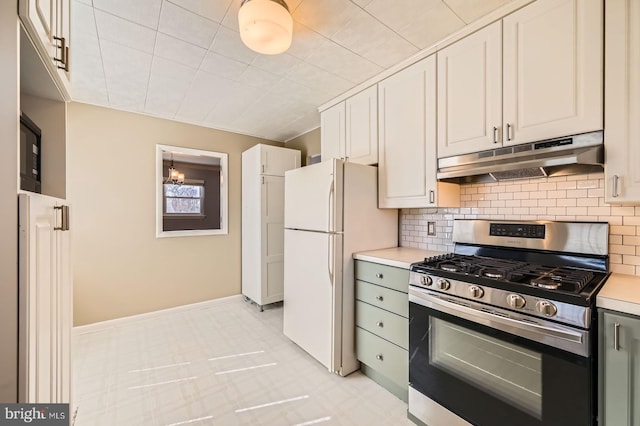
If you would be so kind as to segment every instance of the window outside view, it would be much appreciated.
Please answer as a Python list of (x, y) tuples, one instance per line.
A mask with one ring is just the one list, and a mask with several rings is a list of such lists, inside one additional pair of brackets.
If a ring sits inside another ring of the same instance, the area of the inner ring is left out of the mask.
[(203, 206), (204, 187), (201, 185), (190, 185), (186, 184), (182, 185), (168, 184), (164, 184), (165, 211), (164, 212), (165, 215), (204, 215)]

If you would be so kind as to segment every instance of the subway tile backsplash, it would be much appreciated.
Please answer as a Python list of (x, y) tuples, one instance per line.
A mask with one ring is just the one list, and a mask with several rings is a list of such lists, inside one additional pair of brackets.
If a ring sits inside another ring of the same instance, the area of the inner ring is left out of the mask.
[[(610, 223), (609, 250), (611, 271), (640, 276), (640, 206), (617, 206), (604, 203), (604, 174), (594, 174), (477, 184), (466, 184), (461, 187), (462, 208), (434, 208), (404, 209), (400, 211), (400, 245), (431, 250), (446, 251), (454, 250), (451, 237), (453, 220), (458, 218), (475, 219), (532, 220), (586, 221), (602, 221)], [(436, 222), (436, 236), (431, 236), (427, 234), (427, 222)]]

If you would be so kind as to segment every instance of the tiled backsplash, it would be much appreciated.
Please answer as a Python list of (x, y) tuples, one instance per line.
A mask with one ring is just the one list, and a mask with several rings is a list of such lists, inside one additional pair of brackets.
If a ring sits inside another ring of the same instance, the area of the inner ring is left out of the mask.
[[(604, 203), (604, 174), (594, 174), (477, 184), (466, 184), (461, 187), (462, 208), (426, 208), (401, 210), (400, 219), (400, 245), (431, 250), (450, 251), (454, 248), (451, 236), (453, 220), (457, 218), (476, 219), (537, 220), (584, 221), (605, 221), (610, 223), (609, 250), (611, 271), (640, 276), (640, 206), (617, 206)], [(436, 236), (427, 235), (427, 222), (436, 222)]]

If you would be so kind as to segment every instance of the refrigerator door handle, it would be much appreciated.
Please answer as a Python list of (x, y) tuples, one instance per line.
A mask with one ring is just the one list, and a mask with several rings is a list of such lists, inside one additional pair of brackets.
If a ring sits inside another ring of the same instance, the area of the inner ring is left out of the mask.
[(332, 232), (333, 230), (332, 220), (334, 215), (334, 194), (335, 190), (334, 186), (334, 182), (333, 179), (330, 186), (329, 195), (329, 201), (328, 206), (329, 210), (328, 219), (328, 232)]
[(334, 247), (334, 238), (336, 238), (332, 235), (329, 235), (328, 250), (327, 262), (329, 279), (330, 279), (330, 283), (333, 287), (334, 279), (334, 274), (332, 266), (333, 258), (335, 250)]

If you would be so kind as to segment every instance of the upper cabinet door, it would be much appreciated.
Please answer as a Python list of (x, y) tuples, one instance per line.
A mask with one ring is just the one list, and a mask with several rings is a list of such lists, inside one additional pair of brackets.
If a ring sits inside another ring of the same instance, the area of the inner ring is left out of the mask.
[(260, 150), (261, 168), (260, 173), (268, 175), (279, 176), (284, 176), (284, 172), (288, 170), (300, 167), (301, 159), (301, 155), (300, 151), (296, 150), (266, 145), (261, 145)]
[(346, 157), (345, 150), (345, 103), (341, 102), (335, 105), (321, 113), (321, 156), (323, 161), (332, 158), (342, 159)]
[(503, 113), (504, 121), (503, 145), (512, 145), (603, 129), (603, 54), (603, 5), (601, 0), (539, 0), (503, 18)]
[(18, 6), (19, 16), (25, 28), (37, 49), (40, 56), (64, 98), (70, 101), (70, 33), (70, 0), (18, 0)]
[(427, 181), (435, 177), (436, 158), (427, 156), (428, 145), (435, 148), (435, 56), (431, 56), (386, 79), (379, 83), (379, 177), (379, 208), (425, 207), (430, 203)]
[(495, 148), (499, 142), (502, 119), (502, 101), (501, 22), (496, 22), (438, 52), (437, 56), (438, 116), (438, 157), (443, 157)]
[(640, 203), (640, 47), (640, 3), (636, 0), (606, 0), (605, 69), (605, 147), (606, 151), (605, 178), (605, 198), (608, 203)]
[(369, 165), (378, 163), (378, 126), (377, 103), (377, 86), (374, 85), (350, 98), (345, 101), (346, 111), (346, 155), (349, 162)]

